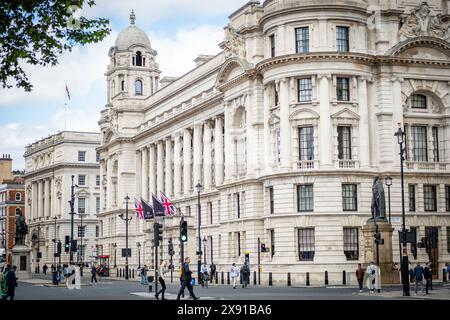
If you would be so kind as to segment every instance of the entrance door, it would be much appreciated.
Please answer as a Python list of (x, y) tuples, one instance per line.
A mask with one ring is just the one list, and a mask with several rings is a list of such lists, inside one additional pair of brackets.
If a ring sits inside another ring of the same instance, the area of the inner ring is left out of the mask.
[(426, 251), (427, 251), (431, 265), (432, 271), (432, 275), (433, 279), (438, 279), (439, 277), (439, 263), (438, 259), (439, 255), (439, 238), (438, 227), (426, 227), (425, 230), (425, 236), (428, 238)]

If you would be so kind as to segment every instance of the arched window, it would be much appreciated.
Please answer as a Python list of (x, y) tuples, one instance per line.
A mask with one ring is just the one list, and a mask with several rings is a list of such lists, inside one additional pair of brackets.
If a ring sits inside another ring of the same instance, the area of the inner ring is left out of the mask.
[(19, 192), (18, 191), (15, 195), (15, 200), (17, 201), (21, 201), (21, 193)]
[(121, 82), (121, 91), (124, 91), (125, 82), (123, 79)]
[(426, 96), (418, 94), (416, 94), (411, 96), (411, 108), (422, 109), (426, 109), (427, 107), (427, 101)]
[(137, 51), (136, 54), (136, 66), (142, 66), (142, 53), (139, 51)]
[(140, 80), (136, 80), (135, 83), (135, 95), (142, 95), (142, 81)]

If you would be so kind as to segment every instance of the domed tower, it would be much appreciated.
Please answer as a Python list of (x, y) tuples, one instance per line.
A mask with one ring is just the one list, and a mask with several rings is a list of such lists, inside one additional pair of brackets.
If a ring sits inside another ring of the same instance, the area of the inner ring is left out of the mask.
[(106, 75), (107, 76), (108, 94), (107, 98), (109, 103), (121, 98), (129, 98), (144, 99), (151, 95), (159, 89), (159, 77), (161, 72), (158, 65), (155, 61), (157, 52), (151, 48), (150, 41), (146, 33), (135, 25), (136, 18), (133, 10), (130, 15), (130, 26), (119, 33), (114, 46), (110, 48), (109, 52), (110, 62)]

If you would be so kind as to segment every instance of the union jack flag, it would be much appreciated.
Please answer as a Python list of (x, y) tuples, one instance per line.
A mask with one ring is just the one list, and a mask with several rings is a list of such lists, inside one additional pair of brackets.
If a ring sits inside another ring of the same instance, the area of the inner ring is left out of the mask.
[(138, 217), (140, 219), (144, 220), (144, 216), (143, 209), (142, 205), (136, 197), (134, 198), (135, 202), (135, 210)]
[(162, 203), (164, 210), (164, 215), (167, 216), (171, 216), (175, 215), (176, 209), (175, 205), (167, 198), (163, 192), (160, 192), (161, 203)]

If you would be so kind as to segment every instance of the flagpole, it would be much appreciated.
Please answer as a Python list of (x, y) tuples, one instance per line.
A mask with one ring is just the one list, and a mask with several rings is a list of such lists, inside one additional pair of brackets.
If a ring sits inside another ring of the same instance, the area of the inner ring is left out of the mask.
[(67, 121), (67, 95), (65, 91), (64, 96), (65, 97), (64, 100), (65, 100), (64, 105), (64, 131), (66, 131)]

